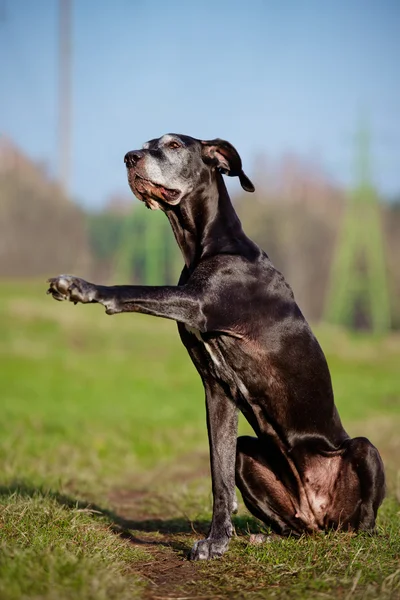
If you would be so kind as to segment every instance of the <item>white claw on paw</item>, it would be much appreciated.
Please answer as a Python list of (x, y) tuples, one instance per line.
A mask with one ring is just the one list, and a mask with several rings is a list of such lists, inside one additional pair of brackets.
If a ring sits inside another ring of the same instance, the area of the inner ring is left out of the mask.
[(190, 560), (207, 560), (221, 557), (227, 549), (229, 540), (225, 541), (226, 540), (203, 539), (195, 543), (191, 551), (190, 556)]
[(204, 560), (208, 559), (208, 552), (206, 547), (201, 548), (203, 547), (200, 546), (200, 542), (196, 542), (193, 547), (191, 551), (191, 555), (190, 556), (191, 560)]

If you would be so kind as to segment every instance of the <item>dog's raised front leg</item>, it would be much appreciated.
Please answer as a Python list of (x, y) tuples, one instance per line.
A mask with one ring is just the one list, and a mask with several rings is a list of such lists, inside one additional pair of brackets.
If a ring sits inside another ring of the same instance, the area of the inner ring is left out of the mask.
[(225, 394), (221, 387), (215, 384), (205, 383), (206, 393), (207, 419), (207, 425), (209, 440), (213, 498), (213, 515), (210, 531), (206, 539), (196, 542), (191, 552), (191, 560), (209, 559), (221, 556), (227, 549), (232, 533), (231, 513), (236, 509), (235, 482), (235, 468), (238, 416), (238, 411), (235, 405)]
[(202, 312), (201, 303), (196, 290), (187, 286), (104, 286), (91, 283), (72, 275), (61, 275), (48, 280), (50, 286), (47, 293), (52, 295), (56, 300), (68, 300), (75, 303), (101, 303), (106, 309), (106, 313), (110, 315), (125, 312), (137, 312), (172, 319), (186, 324), (201, 331), (205, 331), (206, 320)]

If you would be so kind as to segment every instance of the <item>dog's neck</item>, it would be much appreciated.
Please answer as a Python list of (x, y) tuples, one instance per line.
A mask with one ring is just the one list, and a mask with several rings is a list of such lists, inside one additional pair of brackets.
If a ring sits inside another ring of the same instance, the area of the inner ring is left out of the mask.
[(233, 254), (238, 253), (243, 245), (252, 244), (243, 231), (240, 220), (234, 209), (221, 174), (215, 170), (211, 185), (200, 191), (193, 192), (178, 205), (171, 210), (165, 211), (170, 222), (172, 229), (185, 261), (186, 266), (190, 271), (194, 268), (200, 259), (220, 253)]

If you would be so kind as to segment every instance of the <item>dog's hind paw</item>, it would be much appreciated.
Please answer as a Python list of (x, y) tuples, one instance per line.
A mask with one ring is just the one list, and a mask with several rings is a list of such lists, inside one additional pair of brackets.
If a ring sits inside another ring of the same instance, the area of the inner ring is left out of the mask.
[(229, 538), (224, 538), (220, 540), (216, 539), (206, 538), (208, 539), (201, 540), (195, 543), (191, 551), (190, 556), (190, 560), (207, 560), (221, 557), (227, 549), (229, 542)]

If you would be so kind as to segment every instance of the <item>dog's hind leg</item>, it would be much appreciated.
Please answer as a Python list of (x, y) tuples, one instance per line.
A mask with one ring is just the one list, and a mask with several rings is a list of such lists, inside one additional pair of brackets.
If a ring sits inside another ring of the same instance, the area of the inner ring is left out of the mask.
[(299, 535), (306, 529), (298, 514), (299, 509), (297, 483), (288, 463), (276, 447), (269, 447), (257, 438), (244, 436), (237, 439), (236, 470), (236, 484), (241, 492), (245, 505), (252, 514), (269, 526), (276, 533), (283, 535)]
[(346, 450), (343, 458), (348, 461), (357, 475), (359, 481), (361, 501), (360, 508), (355, 521), (351, 524), (354, 529), (359, 530), (372, 531), (375, 526), (377, 511), (385, 496), (385, 480), (384, 467), (379, 452), (367, 438), (361, 437), (349, 439), (346, 443)]

